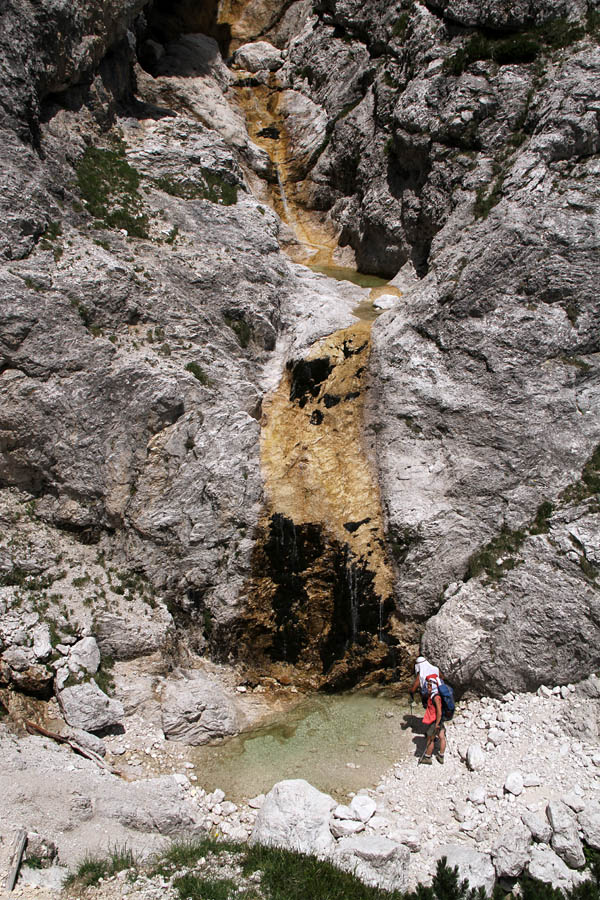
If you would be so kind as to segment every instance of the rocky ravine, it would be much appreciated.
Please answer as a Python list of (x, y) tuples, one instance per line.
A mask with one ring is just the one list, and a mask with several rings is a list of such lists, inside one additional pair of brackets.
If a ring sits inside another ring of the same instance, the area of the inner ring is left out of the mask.
[[(247, 4), (247, 8), (87, 1), (74, 7), (9, 2), (1, 5), (0, 194), (0, 699), (20, 728), (28, 718), (65, 731), (96, 753), (106, 749), (97, 736), (125, 724), (135, 746), (168, 761), (175, 747), (238, 731), (303, 687), (352, 682), (397, 663), (405, 675), (423, 627), (425, 647), (459, 688), (492, 695), (578, 680), (598, 667), (598, 239), (598, 4), (573, 1), (473, 6), (465, 2)], [(345, 360), (364, 349), (328, 337), (356, 325), (354, 311), (367, 294), (292, 264), (280, 245), (295, 255), (356, 260), (362, 270), (386, 275), (403, 297), (371, 329), (368, 361), (345, 378)], [(327, 377), (309, 378), (303, 439), (281, 466), (267, 424), (288, 379), (320, 359), (320, 347), (327, 347)], [(143, 803), (125, 824), (160, 833), (200, 827), (196, 810), (182, 802), (185, 784), (168, 782), (176, 812), (166, 820)], [(330, 520), (314, 520), (310, 459), (326, 414), (322, 460), (335, 460)], [(264, 572), (268, 519), (283, 526), (285, 558), (297, 564), (297, 534), (309, 534), (310, 565), (292, 567), (292, 587), (275, 566)], [(121, 806), (115, 794), (95, 809), (96, 785), (75, 798), (70, 815), (87, 822)], [(346, 418), (369, 504), (358, 501), (343, 467)], [(40, 752), (40, 738), (5, 738), (13, 764)], [(3, 828), (29, 815), (19, 793)], [(292, 458), (307, 477), (283, 492)], [(94, 824), (79, 848), (95, 846)], [(85, 781), (89, 766), (72, 763)]]

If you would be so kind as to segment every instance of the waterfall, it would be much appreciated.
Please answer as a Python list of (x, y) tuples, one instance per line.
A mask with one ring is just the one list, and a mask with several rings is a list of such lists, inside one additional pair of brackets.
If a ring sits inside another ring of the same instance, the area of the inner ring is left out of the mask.
[(286, 195), (284, 185), (281, 178), (279, 166), (276, 164), (274, 164), (277, 180), (280, 195), (283, 209), (287, 221), (289, 222), (289, 209)]
[(350, 609), (351, 625), (351, 643), (355, 643), (358, 634), (359, 626), (358, 591), (358, 579), (356, 567), (348, 561), (347, 555), (345, 569)]

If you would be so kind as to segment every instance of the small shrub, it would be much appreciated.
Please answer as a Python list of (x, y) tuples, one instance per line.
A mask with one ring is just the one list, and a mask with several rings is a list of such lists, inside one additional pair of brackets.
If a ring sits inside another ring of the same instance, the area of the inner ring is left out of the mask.
[(568, 46), (581, 39), (585, 32), (582, 25), (570, 22), (565, 19), (555, 19), (541, 26), (512, 34), (505, 37), (491, 37), (482, 32), (475, 32), (462, 48), (444, 61), (444, 71), (448, 74), (460, 76), (471, 63), (478, 61), (492, 61), (500, 65), (533, 63), (545, 50), (555, 50)]
[(148, 237), (148, 217), (142, 212), (143, 204), (139, 191), (140, 176), (136, 169), (126, 161), (124, 143), (118, 142), (113, 150), (88, 147), (76, 167), (77, 181), (80, 193), (87, 206), (87, 210), (98, 222), (99, 226), (127, 230), (129, 235), (144, 238)]
[(561, 500), (568, 502), (579, 502), (593, 495), (600, 493), (600, 445), (598, 445), (583, 468), (580, 480), (568, 486), (561, 494)]
[(236, 203), (238, 189), (237, 185), (228, 181), (218, 173), (206, 168), (201, 167), (199, 171), (199, 180), (192, 181), (188, 179), (178, 179), (168, 176), (164, 176), (155, 180), (155, 185), (166, 193), (184, 200), (204, 199), (214, 203), (220, 203), (224, 205), (232, 205)]
[(202, 367), (198, 364), (194, 362), (189, 362), (185, 367), (186, 371), (189, 371), (201, 384), (205, 386), (209, 386), (211, 382), (208, 376)]
[(99, 689), (109, 696), (113, 693), (115, 687), (113, 670), (115, 662), (112, 656), (107, 655), (102, 657), (100, 667), (93, 677)]
[(548, 501), (543, 501), (538, 507), (535, 518), (529, 530), (530, 534), (532, 535), (548, 533), (550, 529), (550, 519), (554, 509), (553, 505)]
[(410, 17), (410, 12), (402, 12), (392, 28), (392, 36), (400, 38), (398, 39), (403, 40), (406, 34)]
[(505, 174), (501, 173), (496, 179), (488, 194), (485, 187), (480, 188), (477, 192), (473, 210), (475, 217), (486, 219), (492, 208), (500, 202), (502, 196)]
[(503, 525), (499, 534), (489, 542), (470, 556), (467, 565), (467, 570), (463, 580), (467, 581), (485, 572), (491, 582), (499, 580), (506, 572), (515, 567), (514, 554), (518, 551), (526, 537), (526, 532), (519, 530), (512, 530)]

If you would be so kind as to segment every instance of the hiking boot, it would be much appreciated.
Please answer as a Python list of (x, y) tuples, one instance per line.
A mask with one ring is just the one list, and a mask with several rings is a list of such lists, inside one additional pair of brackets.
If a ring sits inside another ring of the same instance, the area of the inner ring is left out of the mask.
[(439, 763), (443, 765), (444, 763), (444, 754), (442, 754), (438, 752), (436, 755), (436, 757)]
[(419, 764), (424, 764), (431, 765), (432, 763), (432, 758), (431, 756), (423, 755), (419, 761)]

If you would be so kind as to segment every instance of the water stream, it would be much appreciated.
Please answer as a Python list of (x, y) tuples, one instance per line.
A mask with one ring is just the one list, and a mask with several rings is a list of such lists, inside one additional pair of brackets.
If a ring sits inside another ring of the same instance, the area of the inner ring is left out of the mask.
[(404, 717), (408, 710), (404, 698), (396, 698), (391, 690), (374, 692), (357, 692), (332, 695), (316, 694), (302, 701), (290, 711), (278, 715), (269, 724), (213, 745), (195, 748), (190, 755), (200, 784), (207, 790), (223, 789), (229, 799), (238, 802), (269, 790), (279, 780), (291, 778), (304, 778), (316, 787), (343, 801), (351, 791), (376, 786), (381, 776), (393, 763), (414, 753), (413, 731), (406, 726)]

